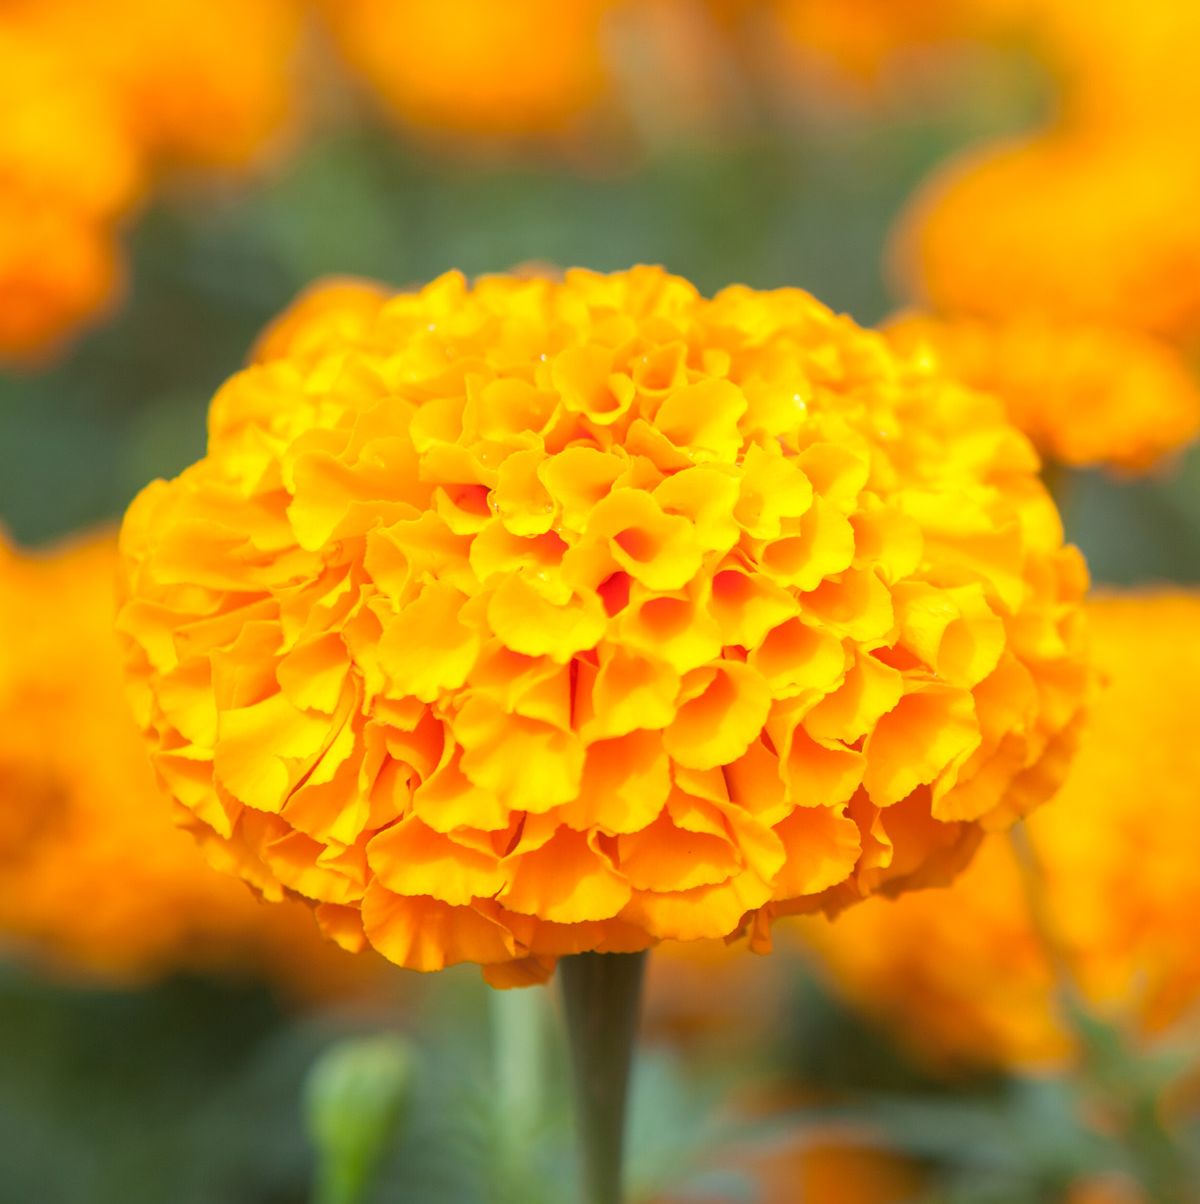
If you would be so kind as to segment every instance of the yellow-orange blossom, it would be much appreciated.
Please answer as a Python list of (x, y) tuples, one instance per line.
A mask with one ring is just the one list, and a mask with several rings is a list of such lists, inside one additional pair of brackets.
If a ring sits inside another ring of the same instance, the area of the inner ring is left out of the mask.
[(574, 270), (562, 281), (444, 276), (419, 292), (388, 297), (340, 285), (269, 336), (257, 364), (231, 379), (212, 403), (208, 456), (174, 481), (149, 485), (126, 516), (124, 633), (137, 716), (149, 735), (158, 772), (213, 853), (268, 894), (308, 897), (329, 934), (420, 970), (473, 960), (504, 985), (545, 977), (558, 955), (749, 932), (755, 948), (768, 948), (771, 919), (946, 875), (968, 857), (983, 828), (1008, 822), (1054, 790), (1070, 749), (1086, 681), (1079, 644), (1084, 571), (1036, 474), (1036, 457), (993, 400), (949, 383), (801, 292), (729, 288), (710, 300), (657, 268), (604, 276)]

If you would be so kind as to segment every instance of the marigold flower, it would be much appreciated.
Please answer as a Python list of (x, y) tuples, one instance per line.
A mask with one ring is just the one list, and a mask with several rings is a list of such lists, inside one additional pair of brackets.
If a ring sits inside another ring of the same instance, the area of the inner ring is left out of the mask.
[(132, 204), (139, 191), (139, 159), (103, 86), (79, 70), (52, 45), (16, 27), (0, 24), (0, 203), (0, 357), (25, 359), (45, 353), (67, 332), (102, 309), (111, 298), (120, 277), (114, 230), (116, 219)]
[(663, 944), (646, 966), (646, 994), (642, 1029), (652, 1040), (663, 1039), (685, 1050), (697, 1044), (722, 1050), (751, 1051), (750, 1056), (778, 1034), (788, 1017), (789, 982), (796, 972), (794, 960), (783, 957), (747, 958), (740, 947), (715, 940)]
[(849, 77), (865, 83), (875, 81), (904, 54), (935, 48), (961, 47), (966, 39), (990, 36), (1007, 27), (1026, 6), (1029, 0), (775, 0), (773, 7), (782, 29), (794, 47), (817, 61), (825, 60), (840, 67)]
[(1200, 159), (1181, 154), (1177, 142), (1154, 137), (1124, 138), (1079, 134), (1050, 135), (975, 151), (945, 166), (926, 184), (900, 225), (894, 250), (906, 294), (934, 312), (1003, 319), (1020, 314), (1127, 328), (1185, 340), (1200, 333), (1200, 201)]
[(597, 102), (607, 85), (602, 52), (601, 21), (615, 0), (577, 0), (567, 5), (554, 0), (512, 0), (500, 5), (488, 0), (441, 0), (436, 5), (414, 0), (327, 0), (324, 9), (330, 28), (348, 63), (363, 76), (387, 110), (408, 126), (476, 135), (561, 133)]
[[(1192, 923), (1200, 903), (1194, 858), (1200, 754), (1194, 735), (1194, 706), (1200, 674), (1196, 632), (1200, 623), (1200, 596), (1176, 592), (1100, 597), (1089, 604), (1095, 660), (1106, 681), (1074, 765), (1059, 796), (1028, 821), (1029, 835), (1045, 881), (1042, 890), (1049, 934), (1084, 994), (1102, 1013), (1154, 1032), (1180, 1018), (1200, 997), (1200, 963)], [(997, 836), (986, 841), (975, 861), (948, 892), (915, 892), (896, 902), (869, 901), (828, 925), (805, 926), (839, 988), (865, 1009), (891, 1022), (901, 1035), (934, 1059), (1024, 1065), (1051, 1063), (1067, 1054), (1072, 1044), (1056, 1011), (1054, 981), (1045, 941), (1033, 923), (1021, 864), (1009, 841)], [(1153, 797), (1154, 823), (1146, 821), (1146, 798)]]
[(792, 1204), (799, 1199), (808, 1204), (901, 1204), (921, 1198), (928, 1178), (915, 1163), (892, 1151), (868, 1144), (869, 1135), (830, 1127), (828, 1131), (809, 1131), (789, 1142), (781, 1142), (750, 1160), (750, 1171), (760, 1194), (755, 1197), (762, 1204)]
[(893, 345), (911, 353), (927, 352), (970, 387), (997, 394), (1004, 402), (1012, 420), (1048, 458), (1073, 466), (1103, 465), (1130, 471), (1144, 471), (1192, 441), (1200, 428), (1200, 392), (1193, 374), (1177, 349), (1153, 337), (1120, 328), (1065, 324), (1031, 318), (989, 322), (967, 318), (938, 318), (912, 313), (895, 318), (883, 328)]
[(1086, 4), (1073, 0), (1042, 1), (1035, 7), (1042, 39), (1062, 80), (1064, 118), (1072, 124), (1122, 135), (1145, 136), (1172, 129), (1182, 151), (1190, 143), (1191, 115), (1200, 103), (1200, 81), (1194, 68), (1200, 39), (1200, 8), (1167, 0), (1151, 0), (1133, 7), (1125, 0), (1094, 0)]
[[(922, 1198), (928, 1177), (914, 1161), (872, 1143), (873, 1134), (848, 1126), (831, 1125), (818, 1128), (806, 1124), (795, 1136), (782, 1135), (750, 1152), (719, 1152), (722, 1170), (741, 1169), (755, 1185), (753, 1199), (761, 1204), (793, 1204), (800, 1199), (805, 1204), (906, 1204)], [(657, 1204), (686, 1204), (697, 1197), (691, 1193), (681, 1198), (669, 1193)]]
[(658, 268), (604, 275), (571, 270), (564, 281), (449, 275), (386, 302), (365, 331), (252, 366), (226, 383), (212, 404), (208, 455), (174, 481), (152, 483), (133, 504), (123, 527), (125, 636), (137, 718), (148, 734), (159, 776), (202, 836), (266, 894), (309, 898), (330, 935), (422, 971), (471, 960), (505, 984), (544, 977), (562, 953), (641, 950), (663, 939), (717, 938), (751, 930), (753, 947), (767, 949), (772, 918), (944, 876), (966, 859), (984, 827), (1005, 825), (1055, 789), (1071, 746), (1087, 678), (1080, 651), (1083, 568), (1037, 475), (1036, 455), (991, 398), (966, 391), (800, 292), (728, 288), (710, 300)]
[(141, 982), (178, 969), (267, 973), (283, 986), (308, 994), (361, 986), (378, 970), (339, 953), (320, 937), (307, 908), (265, 906), (241, 883), (209, 866), (192, 838), (173, 823), (171, 802), (158, 793), (141, 738), (124, 705), (118, 649), (111, 630), (117, 558), (115, 533), (100, 533), (42, 555), (26, 555), (0, 543), (0, 628), (6, 635), (0, 667), (0, 937), (5, 945), (60, 965), (65, 970), (119, 982)]
[(159, 163), (239, 168), (257, 155), (279, 132), (295, 104), (294, 68), (304, 10), (303, 0), (7, 0), (14, 19), (21, 20), (63, 49), (82, 69), (101, 78), (119, 108), (130, 135), (144, 153)]

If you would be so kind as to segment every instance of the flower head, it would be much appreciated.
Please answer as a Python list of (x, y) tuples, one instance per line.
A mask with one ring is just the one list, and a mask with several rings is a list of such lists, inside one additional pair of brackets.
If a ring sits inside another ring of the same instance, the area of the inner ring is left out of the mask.
[(1049, 135), (972, 152), (942, 169), (925, 186), (899, 227), (895, 251), (907, 294), (935, 312), (1001, 319), (1022, 315), (1122, 327), (1186, 340), (1200, 333), (1200, 225), (1194, 219), (1200, 204), (1200, 160), (1183, 153), (1173, 139), (1075, 134)]
[(299, 0), (9, 0), (0, 7), (0, 314), (0, 359), (30, 361), (42, 358), (79, 327), (112, 305), (122, 280), (118, 225), (141, 197), (150, 171), (169, 165), (240, 166), (262, 149), (276, 133), (291, 107), (291, 59), (302, 15)]
[(1063, 82), (1062, 106), (1068, 123), (1142, 138), (1168, 131), (1180, 140), (1180, 151), (1190, 143), (1191, 116), (1200, 100), (1200, 80), (1195, 69), (1196, 46), (1200, 43), (1200, 10), (1194, 4), (1179, 4), (1172, 0), (1150, 0), (1134, 7), (1125, 0), (1059, 0), (1034, 6), (1042, 39)]
[(593, 105), (606, 88), (600, 29), (605, 12), (615, 0), (576, 0), (568, 5), (555, 0), (440, 0), (436, 5), (414, 0), (327, 0), (324, 8), (330, 27), (349, 64), (363, 76), (388, 111), (408, 126), (474, 135), (561, 133)]
[(0, 357), (24, 359), (44, 353), (71, 329), (104, 307), (112, 297), (120, 277), (114, 223), (139, 193), (139, 159), (107, 91), (88, 73), (82, 72), (51, 43), (21, 29), (0, 24), (0, 195)]
[(948, 892), (917, 892), (893, 902), (870, 901), (828, 925), (805, 927), (840, 989), (866, 1009), (891, 1021), (904, 1037), (935, 1059), (1029, 1066), (1059, 1059), (1072, 1045), (1056, 1010), (1057, 989), (1047, 947), (1047, 935), (1088, 1000), (1106, 1015), (1153, 1031), (1175, 1021), (1200, 998), (1200, 962), (1191, 922), (1200, 904), (1194, 852), (1200, 829), (1195, 793), (1200, 767), (1193, 720), (1200, 670), (1196, 633), (1200, 619), (1200, 595), (1168, 592), (1099, 597), (1088, 606), (1096, 662), (1107, 683), (1096, 703), (1077, 759), (1059, 796), (1027, 822), (1041, 878), (1046, 933), (1034, 926), (1021, 864), (1008, 839), (990, 837), (971, 866)]
[(238, 167), (253, 159), (283, 126), (294, 103), (294, 61), (305, 8), (300, 0), (7, 0), (11, 20), (38, 32), (74, 61), (78, 69), (98, 78), (120, 110), (128, 134), (147, 158), (157, 164)]
[(1044, 456), (1071, 466), (1105, 465), (1127, 471), (1145, 471), (1192, 441), (1200, 430), (1200, 388), (1179, 350), (1151, 336), (1125, 329), (1063, 323), (1033, 318), (986, 321), (968, 318), (934, 318), (913, 313), (899, 316), (884, 327), (891, 343), (909, 353), (932, 353), (948, 371), (973, 388), (995, 393), (1005, 403), (1012, 421), (1029, 436)]
[(306, 908), (263, 906), (243, 884), (209, 866), (193, 840), (173, 823), (171, 802), (158, 792), (142, 741), (124, 706), (118, 650), (111, 628), (117, 553), (115, 533), (100, 533), (45, 554), (28, 555), (0, 543), (0, 628), (6, 633), (0, 675), (0, 940), (40, 959), (116, 982), (141, 981), (179, 969), (259, 972), (264, 968), (283, 985), (306, 992), (360, 984), (371, 966), (358, 967), (320, 940)]
[(994, 36), (1021, 16), (1026, 0), (774, 0), (773, 8), (786, 38), (814, 62), (828, 61), (841, 69), (849, 78), (867, 82), (877, 82), (907, 54), (934, 49), (961, 49), (968, 40)]
[[(743, 1165), (755, 1187), (754, 1198), (764, 1204), (788, 1204), (801, 1199), (807, 1204), (894, 1204), (923, 1198), (928, 1177), (917, 1163), (892, 1150), (870, 1144), (870, 1135), (853, 1127), (833, 1125), (826, 1127), (806, 1126), (801, 1133), (777, 1141), (760, 1143), (761, 1148), (733, 1160)], [(808, 1101), (796, 1101), (801, 1106)]]
[(772, 919), (947, 875), (966, 859), (984, 827), (1004, 825), (1055, 789), (1072, 742), (1086, 680), (1079, 644), (1084, 571), (1036, 474), (1036, 455), (991, 398), (966, 391), (800, 292), (728, 288), (710, 300), (658, 268), (604, 275), (571, 270), (563, 281), (450, 275), (390, 300), (343, 342), (326, 311), (319, 340), (283, 339), (283, 354), (235, 375), (212, 402), (208, 455), (174, 481), (152, 483), (133, 504), (123, 528), (125, 634), (135, 707), (161, 778), (203, 837), (265, 893), (309, 898), (329, 933), (419, 970), (472, 960), (502, 983), (544, 976), (561, 953), (642, 949), (662, 939), (725, 937), (747, 930), (764, 949)]

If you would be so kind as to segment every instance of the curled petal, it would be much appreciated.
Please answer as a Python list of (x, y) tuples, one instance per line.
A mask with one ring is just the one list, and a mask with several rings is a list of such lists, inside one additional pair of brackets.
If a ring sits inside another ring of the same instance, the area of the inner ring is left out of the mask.
[(569, 924), (592, 920), (603, 920), (617, 915), (629, 900), (631, 887), (627, 880), (615, 870), (608, 858), (595, 850), (587, 835), (564, 828), (542, 848), (512, 859), (509, 884), (497, 897), (508, 908), (515, 912), (542, 917), (553, 922)]
[(907, 796), (918, 786), (932, 783), (943, 773), (962, 763), (979, 746), (980, 738), (973, 701), (968, 692), (942, 687), (929, 687), (906, 695), (894, 709), (880, 720), (867, 742), (868, 764), (863, 781), (872, 801), (879, 806), (887, 806)]
[(424, 971), (438, 970), (464, 961), (487, 965), (512, 959), (516, 947), (510, 932), (478, 908), (454, 906), (432, 898), (398, 896), (389, 891), (378, 881), (369, 887), (362, 904), (363, 929), (370, 944), (391, 961), (402, 967)]
[(473, 626), (460, 618), (468, 600), (452, 587), (431, 583), (403, 610), (400, 621), (388, 627), (379, 641), (378, 654), (390, 688), (395, 694), (408, 695), (429, 703), (464, 683), (478, 655), (481, 640)]
[(770, 691), (760, 675), (747, 665), (726, 661), (719, 661), (705, 669), (697, 670), (706, 680), (702, 688), (682, 706), (663, 736), (664, 746), (674, 761), (687, 767), (703, 769), (729, 763), (741, 756), (761, 731), (771, 705)]
[(498, 859), (457, 842), (449, 835), (435, 831), (413, 816), (376, 834), (367, 845), (368, 862), (380, 884), (397, 895), (414, 896), (426, 895), (451, 905), (468, 906), (474, 899), (494, 896), (507, 880)]
[(490, 627), (505, 646), (523, 655), (533, 657), (544, 656), (565, 663), (577, 654), (594, 647), (602, 637), (606, 628), (606, 617), (603, 605), (595, 595), (573, 594), (563, 602), (551, 600), (520, 574), (513, 574), (505, 579), (488, 601), (487, 614)]
[(578, 793), (584, 758), (583, 746), (577, 736), (538, 720), (507, 714), (493, 703), (478, 696), (467, 700), (449, 722), (462, 749), (461, 770), (475, 786), (494, 793), (510, 810), (546, 811), (570, 801)]

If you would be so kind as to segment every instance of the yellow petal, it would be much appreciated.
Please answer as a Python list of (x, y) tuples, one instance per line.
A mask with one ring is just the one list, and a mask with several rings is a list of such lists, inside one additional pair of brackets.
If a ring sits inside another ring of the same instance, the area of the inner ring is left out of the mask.
[(747, 665), (731, 661), (718, 661), (711, 666), (711, 678), (702, 693), (685, 703), (664, 733), (664, 745), (673, 760), (684, 766), (702, 769), (727, 764), (741, 756), (760, 733), (771, 705), (770, 691), (762, 677)]
[(772, 881), (774, 898), (786, 900), (819, 893), (847, 879), (853, 871), (862, 848), (858, 828), (842, 807), (802, 807), (795, 810), (773, 828), (786, 850), (786, 860)]
[(575, 594), (562, 603), (548, 598), (523, 575), (514, 573), (504, 580), (488, 600), (487, 615), (489, 626), (507, 647), (526, 656), (546, 656), (565, 663), (581, 652), (595, 647), (606, 631), (607, 617), (599, 597)]
[(933, 782), (943, 772), (966, 760), (979, 744), (980, 734), (971, 695), (962, 690), (932, 686), (905, 696), (892, 711), (881, 719), (866, 743), (868, 762), (864, 783), (873, 803), (878, 806), (889, 806), (904, 798), (919, 786)]
[(578, 794), (584, 762), (583, 745), (573, 732), (563, 731), (541, 721), (508, 714), (494, 703), (477, 696), (469, 698), (449, 721), (456, 738), (464, 750), (460, 761), (462, 772), (475, 785), (496, 795), (508, 809), (543, 812), (572, 800)]
[(444, 693), (464, 685), (478, 654), (481, 640), (476, 629), (459, 617), (468, 600), (451, 586), (431, 581), (416, 599), (404, 608), (385, 629), (378, 646), (378, 653), (391, 690), (397, 694), (414, 696), (424, 702), (432, 702)]

